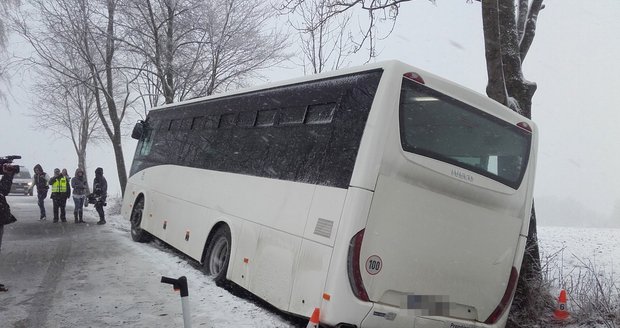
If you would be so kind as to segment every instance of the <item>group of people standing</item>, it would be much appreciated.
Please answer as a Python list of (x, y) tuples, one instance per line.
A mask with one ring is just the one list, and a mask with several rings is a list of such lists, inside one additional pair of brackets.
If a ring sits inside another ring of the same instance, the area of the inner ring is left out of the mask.
[(65, 209), (67, 199), (72, 196), (74, 203), (74, 223), (83, 223), (83, 208), (88, 206), (89, 201), (94, 204), (99, 217), (97, 224), (106, 224), (105, 217), (103, 208), (106, 204), (107, 190), (107, 182), (103, 174), (103, 169), (99, 167), (95, 171), (95, 177), (93, 183), (93, 192), (89, 193), (88, 184), (84, 172), (81, 168), (76, 169), (74, 178), (69, 177), (67, 170), (54, 169), (54, 174), (51, 178), (46, 174), (39, 163), (34, 168), (34, 173), (32, 182), (29, 191), (36, 187), (40, 212), (40, 220), (46, 220), (46, 213), (44, 205), (44, 201), (50, 188), (54, 214), (53, 219), (54, 223), (67, 221)]

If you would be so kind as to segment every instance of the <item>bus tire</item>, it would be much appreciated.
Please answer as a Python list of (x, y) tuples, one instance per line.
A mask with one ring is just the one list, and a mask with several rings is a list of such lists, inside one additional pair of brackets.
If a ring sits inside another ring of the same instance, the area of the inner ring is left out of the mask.
[(231, 235), (229, 227), (226, 225), (221, 225), (212, 236), (208, 245), (203, 263), (203, 270), (205, 274), (211, 277), (218, 286), (222, 286), (226, 281), (226, 277), (231, 251)]
[(130, 219), (131, 229), (131, 236), (134, 241), (143, 243), (151, 241), (152, 237), (149, 233), (141, 228), (141, 223), (143, 215), (144, 203), (144, 197), (139, 197), (133, 207)]

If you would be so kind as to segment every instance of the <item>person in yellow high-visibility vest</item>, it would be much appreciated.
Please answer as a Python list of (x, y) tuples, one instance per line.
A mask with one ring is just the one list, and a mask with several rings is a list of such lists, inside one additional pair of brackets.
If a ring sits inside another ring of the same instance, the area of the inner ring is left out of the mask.
[(69, 181), (61, 172), (57, 167), (54, 171), (54, 175), (49, 181), (51, 188), (51, 198), (53, 202), (53, 222), (57, 223), (59, 219), (59, 210), (60, 212), (60, 219), (62, 222), (66, 222), (66, 213), (65, 211), (66, 201), (71, 193)]

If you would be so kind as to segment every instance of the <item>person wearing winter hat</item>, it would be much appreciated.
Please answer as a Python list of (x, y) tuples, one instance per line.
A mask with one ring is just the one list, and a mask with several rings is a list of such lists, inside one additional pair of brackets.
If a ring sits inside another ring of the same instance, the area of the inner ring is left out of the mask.
[(86, 196), (88, 190), (88, 186), (86, 178), (84, 175), (84, 171), (79, 167), (75, 172), (75, 176), (71, 180), (71, 186), (73, 190), (74, 212), (74, 223), (84, 223), (83, 218), (83, 207)]
[(107, 191), (107, 182), (103, 174), (103, 169), (99, 166), (95, 171), (95, 177), (93, 183), (93, 188), (94, 192), (93, 193), (96, 199), (95, 205), (95, 209), (96, 209), (100, 219), (97, 224), (101, 225), (106, 223), (105, 218), (104, 209), (102, 208), (106, 205)]
[(36, 164), (33, 169), (34, 173), (33, 179), (28, 191), (29, 193), (35, 186), (37, 190), (38, 205), (40, 210), (40, 220), (46, 220), (46, 212), (44, 204), (44, 200), (47, 196), (49, 188), (49, 177), (43, 170), (41, 164)]

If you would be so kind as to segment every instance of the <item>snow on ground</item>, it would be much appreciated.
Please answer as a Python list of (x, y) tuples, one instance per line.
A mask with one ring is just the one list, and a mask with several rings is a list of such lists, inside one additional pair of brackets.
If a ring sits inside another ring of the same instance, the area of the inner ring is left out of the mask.
[[(262, 302), (249, 299), (247, 294), (244, 298), (237, 297), (226, 290), (215, 285), (213, 281), (209, 279), (186, 257), (158, 241), (154, 241), (148, 244), (132, 243), (146, 257), (155, 258), (156, 271), (144, 274), (157, 274), (156, 280), (160, 279), (159, 274), (164, 272), (166, 276), (173, 278), (187, 277), (188, 284), (191, 318), (192, 323), (208, 323), (207, 327), (295, 327), (301, 324), (294, 318), (280, 315), (272, 309), (267, 310)], [(119, 215), (108, 215), (106, 224), (113, 227), (125, 238), (129, 238), (130, 222)], [(180, 319), (182, 315), (181, 299), (178, 292), (173, 292), (172, 286), (162, 285), (156, 285), (156, 288), (170, 288), (171, 297), (175, 297), (179, 300), (176, 314)], [(120, 208), (121, 199), (108, 199), (108, 209)], [(237, 313), (239, 316), (231, 316), (230, 313)], [(260, 306), (256, 306), (258, 302)]]
[[(248, 317), (256, 317), (262, 327), (271, 327), (294, 326), (294, 323), (285, 323), (287, 320), (274, 312), (255, 306), (254, 301), (234, 296), (227, 291), (217, 286), (183, 256), (158, 242), (146, 244), (134, 243), (146, 256), (155, 257), (159, 272), (166, 272), (170, 276), (176, 278), (182, 275), (187, 277), (190, 288), (190, 294), (192, 321), (197, 322), (205, 321), (207, 317), (214, 327), (224, 326), (237, 327), (254, 327), (256, 323), (248, 324)], [(538, 233), (542, 259), (544, 266), (546, 260), (553, 259), (548, 268), (549, 277), (556, 279), (558, 291), (564, 279), (571, 275), (575, 275), (586, 264), (592, 263), (599, 270), (612, 275), (616, 282), (620, 283), (620, 229), (585, 228), (567, 227), (538, 227)], [(109, 225), (113, 226), (118, 232), (127, 236), (130, 229), (130, 223), (119, 215), (110, 215), (108, 221)], [(236, 321), (228, 315), (231, 308), (236, 312), (248, 314)], [(110, 207), (119, 206), (120, 199), (110, 200)], [(214, 297), (196, 299), (196, 295), (218, 295)], [(178, 314), (181, 314), (180, 300)], [(568, 305), (570, 311), (570, 299)]]
[[(610, 299), (611, 303), (617, 302), (620, 284), (620, 229), (606, 228), (560, 227), (538, 227), (538, 233), (544, 277), (551, 282), (556, 300), (561, 289), (566, 289), (568, 295), (566, 305), (571, 317), (560, 326), (567, 328), (574, 328), (589, 327), (593, 328), (616, 327), (613, 323), (598, 319), (600, 314), (595, 313), (600, 310), (605, 314), (605, 310), (596, 308), (588, 311), (587, 318), (579, 317), (577, 310), (577, 303), (592, 302), (595, 292), (604, 291), (603, 299)], [(591, 279), (597, 278), (596, 285)], [(584, 325), (579, 325), (576, 321), (581, 321)]]
[(591, 263), (598, 269), (608, 274), (613, 274), (615, 281), (620, 283), (620, 229), (604, 228), (552, 227), (538, 227), (538, 234), (543, 265), (546, 259), (553, 257), (556, 259), (559, 266), (554, 265), (550, 267), (558, 278), (564, 277), (565, 278), (572, 273), (576, 273), (577, 270)]

